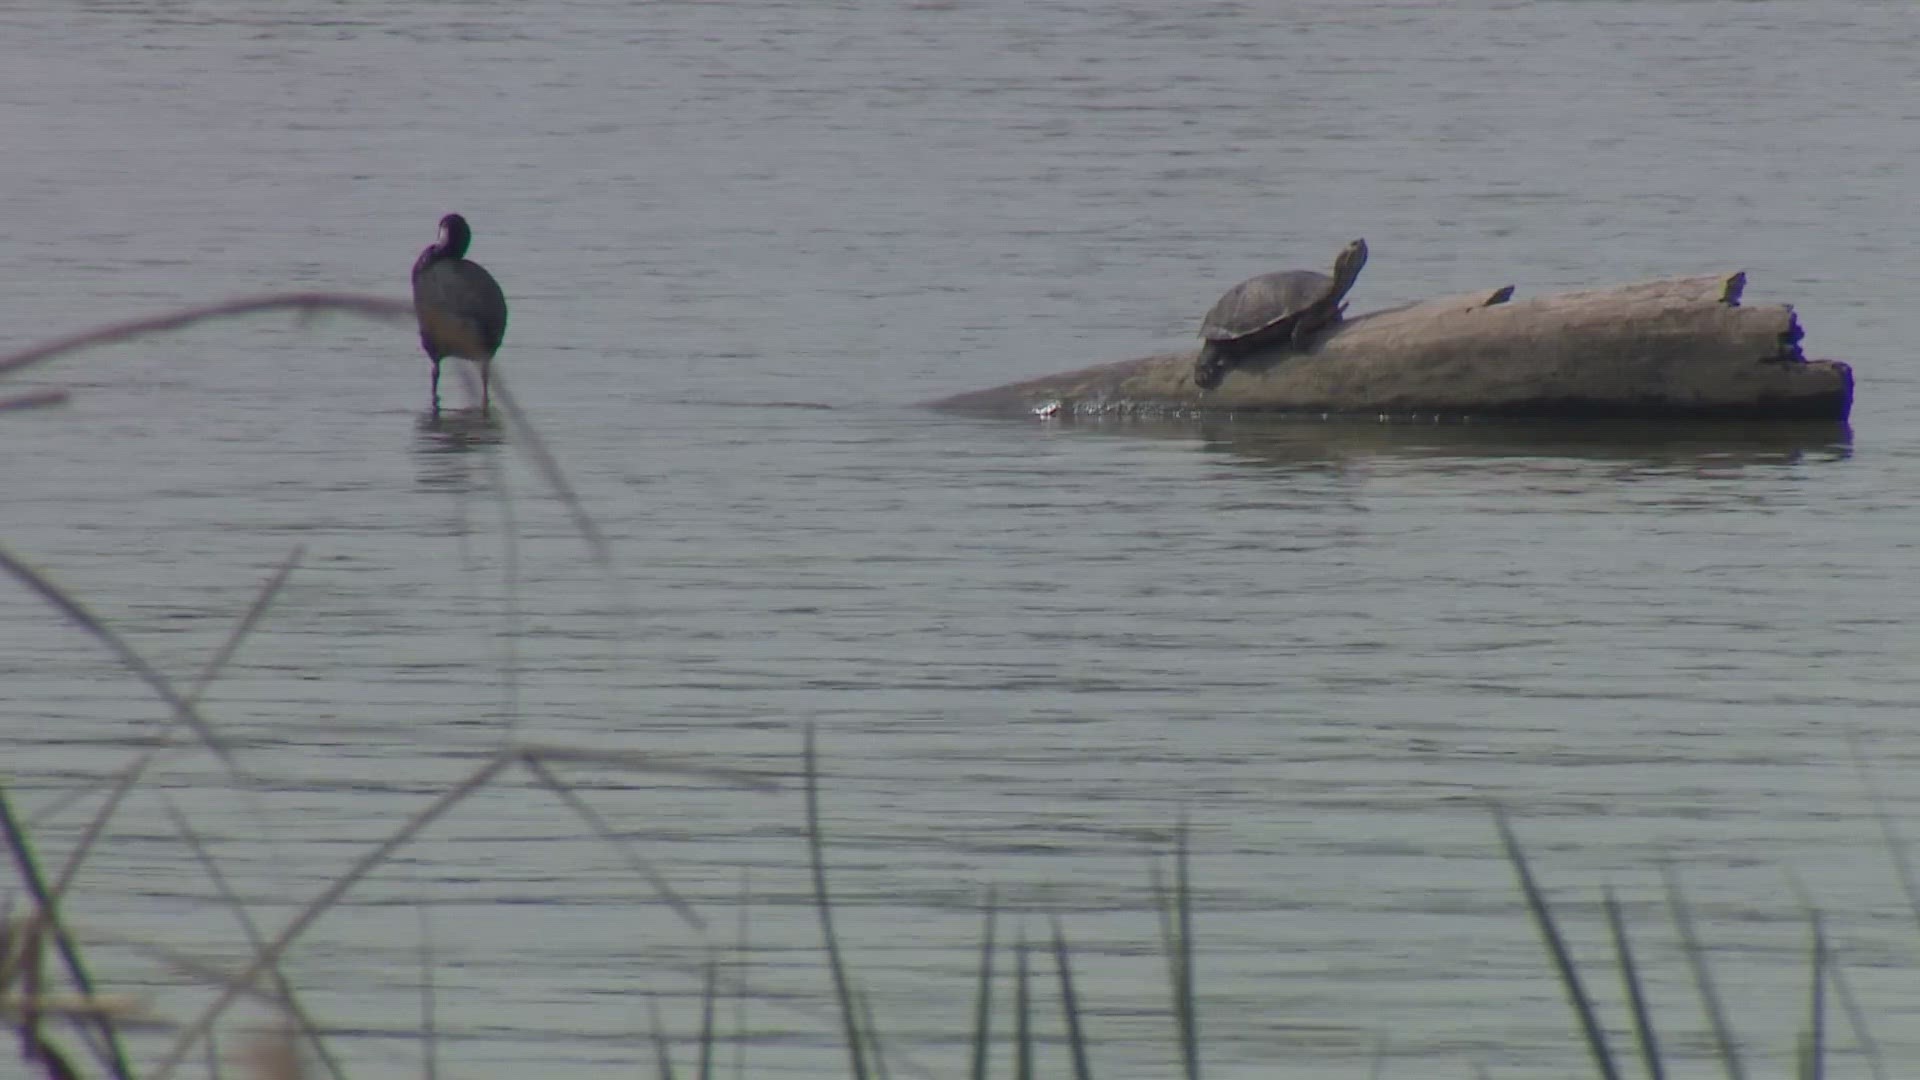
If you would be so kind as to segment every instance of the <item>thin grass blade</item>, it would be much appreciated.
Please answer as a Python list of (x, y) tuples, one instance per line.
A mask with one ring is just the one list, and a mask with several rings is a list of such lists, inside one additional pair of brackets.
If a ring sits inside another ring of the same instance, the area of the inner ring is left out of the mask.
[(1177, 1006), (1185, 1070), (1188, 1080), (1200, 1080), (1200, 1023), (1197, 1005), (1195, 970), (1195, 946), (1192, 927), (1193, 909), (1190, 870), (1190, 831), (1184, 810), (1182, 810), (1176, 834), (1174, 912), (1178, 930), (1177, 947)]
[[(1854, 995), (1843, 964), (1828, 948), (1825, 969), (1835, 994), (1875, 1080), (1888, 1080), (1884, 1059), (1876, 1039), (1872, 1034), (1864, 1011)], [(1789, 870), (1787, 878), (1803, 913), (1810, 921), (1817, 917), (1818, 910), (1807, 887), (1798, 875)]]
[(985, 897), (983, 931), (975, 1002), (970, 1075), (973, 1080), (986, 1080), (991, 1050), (991, 1033), (996, 911), (996, 897), (994, 887), (988, 886)]
[(1829, 960), (1828, 970), (1837, 996), (1862, 1053), (1866, 1057), (1869, 1070), (1875, 1080), (1889, 1080), (1883, 1053), (1868, 1024), (1865, 1012), (1854, 994), (1843, 965), (1835, 958)]
[(1385, 1034), (1380, 1034), (1375, 1040), (1370, 1061), (1369, 1074), (1369, 1080), (1384, 1080), (1390, 1059), (1391, 1039)]
[(650, 997), (649, 1006), (651, 1018), (652, 1038), (655, 1046), (658, 1075), (661, 1080), (674, 1080), (674, 1071), (669, 1047), (662, 1028), (658, 1004), (657, 1000)]
[(869, 995), (863, 990), (856, 990), (863, 1031), (867, 1037), (869, 1054), (877, 1080), (891, 1080), (880, 1029), (876, 1022)]
[(749, 1038), (748, 1017), (749, 990), (748, 975), (750, 960), (750, 915), (752, 894), (750, 871), (743, 869), (737, 913), (735, 960), (736, 968), (736, 984), (734, 996), (734, 1021), (736, 1033), (733, 1066), (735, 1080), (744, 1080), (745, 1049)]
[(1619, 1080), (1619, 1073), (1610, 1052), (1606, 1038), (1567, 945), (1554, 920), (1542, 890), (1538, 887), (1519, 843), (1500, 805), (1493, 804), (1492, 813), (1507, 855), (1538, 928), (1548, 948), (1562, 983), (1584, 1034), (1597, 1068), (1606, 1080)]
[(1897, 880), (1916, 923), (1920, 923), (1920, 881), (1916, 878), (1908, 853), (1908, 846), (1898, 833), (1884, 796), (1875, 782), (1861, 746), (1857, 731), (1848, 729), (1847, 742), (1862, 784), (1867, 792), (1872, 811), (1895, 871)]
[(426, 905), (415, 905), (420, 941), (420, 974), (423, 1050), (423, 1080), (438, 1080), (440, 1073), (438, 1062), (437, 998), (434, 974), (434, 953), (429, 913)]
[(855, 1080), (869, 1080), (866, 1056), (849, 977), (834, 927), (824, 854), (824, 835), (819, 810), (819, 777), (817, 764), (815, 727), (810, 722), (805, 729), (804, 755), (806, 822), (817, 914), (820, 922), (836, 994), (841, 1007), (844, 1037), (849, 1055), (851, 1072)]
[(1028, 943), (1023, 929), (1018, 932), (1014, 951), (1016, 966), (1015, 993), (1015, 1040), (1016, 1062), (1015, 1075), (1018, 1080), (1034, 1080), (1034, 1049), (1032, 1033)]
[(1826, 1033), (1825, 987), (1828, 964), (1828, 948), (1821, 914), (1816, 910), (1810, 914), (1810, 933), (1811, 939), (1809, 1013), (1805, 1039), (1806, 1045), (1802, 1069), (1802, 1080), (1820, 1080), (1824, 1075), (1824, 1064), (1827, 1038)]
[(1623, 913), (1614, 890), (1609, 885), (1603, 891), (1603, 902), (1629, 1002), (1637, 1040), (1644, 1066), (1651, 1080), (1664, 1080), (1665, 1074), (1658, 1039), (1633, 953)]
[(1169, 989), (1184, 1075), (1189, 1080), (1198, 1080), (1197, 1032), (1191, 998), (1191, 958), (1190, 943), (1183, 934), (1191, 919), (1182, 915), (1185, 869), (1177, 851), (1186, 843), (1184, 814), (1176, 835), (1176, 882), (1170, 890), (1157, 859), (1149, 862), (1150, 888), (1158, 916), (1162, 947), (1168, 965)]
[(1059, 975), (1062, 1007), (1074, 1070), (1075, 1080), (1092, 1080), (1089, 1054), (1081, 1018), (1071, 964), (1070, 953), (1060, 919), (1056, 915), (1052, 920), (1053, 949), (1056, 968)]
[(1686, 957), (1725, 1071), (1730, 1080), (1744, 1080), (1745, 1072), (1736, 1039), (1728, 1022), (1706, 958), (1704, 946), (1695, 931), (1689, 907), (1685, 900), (1677, 873), (1669, 862), (1661, 867), (1670, 912), (1682, 941), (1683, 951)]
[(698, 1080), (712, 1080), (715, 1036), (715, 1005), (717, 997), (717, 957), (709, 950), (705, 978), (703, 984), (701, 1025), (698, 1064)]

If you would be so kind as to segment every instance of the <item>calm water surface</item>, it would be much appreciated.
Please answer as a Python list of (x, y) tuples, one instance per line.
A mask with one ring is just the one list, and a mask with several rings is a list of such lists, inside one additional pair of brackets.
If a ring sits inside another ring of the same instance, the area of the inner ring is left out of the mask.
[[(979, 895), (991, 882), (1031, 935), (1065, 915), (1104, 1075), (1167, 1076), (1175, 1069), (1146, 863), (1183, 811), (1192, 819), (1206, 1060), (1214, 1075), (1360, 1076), (1383, 1044), (1395, 1074), (1579, 1075), (1586, 1066), (1483, 803), (1506, 800), (1590, 963), (1606, 964), (1600, 887), (1626, 900), (1676, 1054), (1706, 1046), (1659, 888), (1659, 859), (1681, 868), (1742, 1036), (1781, 1067), (1803, 1008), (1806, 938), (1790, 874), (1820, 903), (1878, 1036), (1896, 1060), (1917, 1054), (1914, 936), (1847, 742), (1854, 735), (1899, 818), (1912, 813), (1920, 464), (1911, 363), (1920, 10), (1903, 3), (980, 3), (334, 3), (247, 14), (227, 3), (24, 3), (0, 12), (4, 345), (244, 290), (331, 287), (404, 295), (406, 269), (444, 211), (461, 210), (514, 305), (502, 369), (611, 543), (614, 587), (513, 438), (422, 418), (427, 367), (404, 329), (265, 318), (113, 347), (36, 372), (74, 405), (0, 421), (6, 548), (73, 589), (166, 673), (189, 680), (296, 544), (302, 568), (204, 701), (259, 784), (242, 793), (203, 752), (168, 755), (87, 865), (71, 904), (104, 974), (185, 1019), (205, 997), (124, 937), (237, 964), (245, 939), (165, 813), (171, 799), (269, 928), (471, 769), (504, 735), (790, 773), (805, 721), (819, 727), (832, 862), (853, 960), (905, 1068), (953, 1073), (963, 1059)], [(520, 772), (470, 798), (374, 874), (302, 941), (288, 968), (361, 1076), (415, 1072), (421, 904), (431, 933), (445, 1061), (462, 1076), (627, 1075), (647, 1062), (647, 991), (675, 1033), (692, 1031), (704, 945), (733, 941), (750, 890), (752, 1073), (842, 1069), (807, 890), (798, 797), (576, 763), (558, 769), (709, 921), (693, 932), (558, 799)], [(1374, 248), (1355, 310), (1514, 281), (1523, 292), (1743, 267), (1752, 301), (1796, 304), (1813, 354), (1857, 363), (1861, 401), (1848, 431), (1003, 422), (928, 414), (913, 401), (1184, 343), (1217, 293), (1252, 272), (1325, 262), (1354, 235)], [(102, 649), (18, 586), (0, 592), (5, 776), (51, 859), (67, 850), (98, 800), (62, 801), (125, 767), (165, 713)]]

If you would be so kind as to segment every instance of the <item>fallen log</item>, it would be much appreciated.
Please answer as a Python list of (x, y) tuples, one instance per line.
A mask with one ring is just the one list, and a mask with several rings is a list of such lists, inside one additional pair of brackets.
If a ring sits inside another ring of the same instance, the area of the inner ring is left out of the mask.
[(1271, 351), (1241, 359), (1215, 390), (1203, 391), (1192, 380), (1195, 350), (1167, 353), (1067, 372), (933, 401), (931, 407), (961, 411), (1054, 414), (1172, 413), (1280, 413), (1451, 417), (1847, 419), (1854, 382), (1850, 365), (1834, 360), (1807, 360), (1799, 349), (1802, 332), (1791, 305), (1741, 306), (1744, 272), (1663, 279), (1514, 301), (1512, 285), (1359, 315), (1326, 329), (1302, 351)]

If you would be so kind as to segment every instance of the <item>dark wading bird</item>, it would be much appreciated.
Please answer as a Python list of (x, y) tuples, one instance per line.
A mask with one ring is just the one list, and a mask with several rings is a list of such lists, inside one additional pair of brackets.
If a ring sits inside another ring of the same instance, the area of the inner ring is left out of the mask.
[(489, 412), (490, 362), (502, 343), (508, 319), (507, 304), (499, 284), (485, 268), (464, 258), (472, 237), (467, 221), (456, 212), (441, 218), (439, 241), (423, 250), (412, 268), (413, 299), (423, 348), (432, 362), (432, 409), (437, 416), (440, 408), (438, 389), (441, 358), (449, 356), (466, 358), (479, 364), (482, 382), (482, 414)]

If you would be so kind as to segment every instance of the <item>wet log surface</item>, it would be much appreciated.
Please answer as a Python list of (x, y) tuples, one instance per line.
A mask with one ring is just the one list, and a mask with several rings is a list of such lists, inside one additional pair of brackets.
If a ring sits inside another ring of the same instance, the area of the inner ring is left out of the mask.
[(1806, 360), (1800, 351), (1801, 329), (1790, 305), (1741, 306), (1745, 274), (1722, 272), (1514, 300), (1511, 285), (1354, 316), (1324, 331), (1305, 350), (1244, 357), (1211, 392), (1193, 385), (1194, 350), (1166, 353), (1062, 373), (929, 402), (935, 408), (990, 413), (1281, 413), (1450, 417), (1846, 419), (1852, 403), (1851, 367), (1836, 360)]

